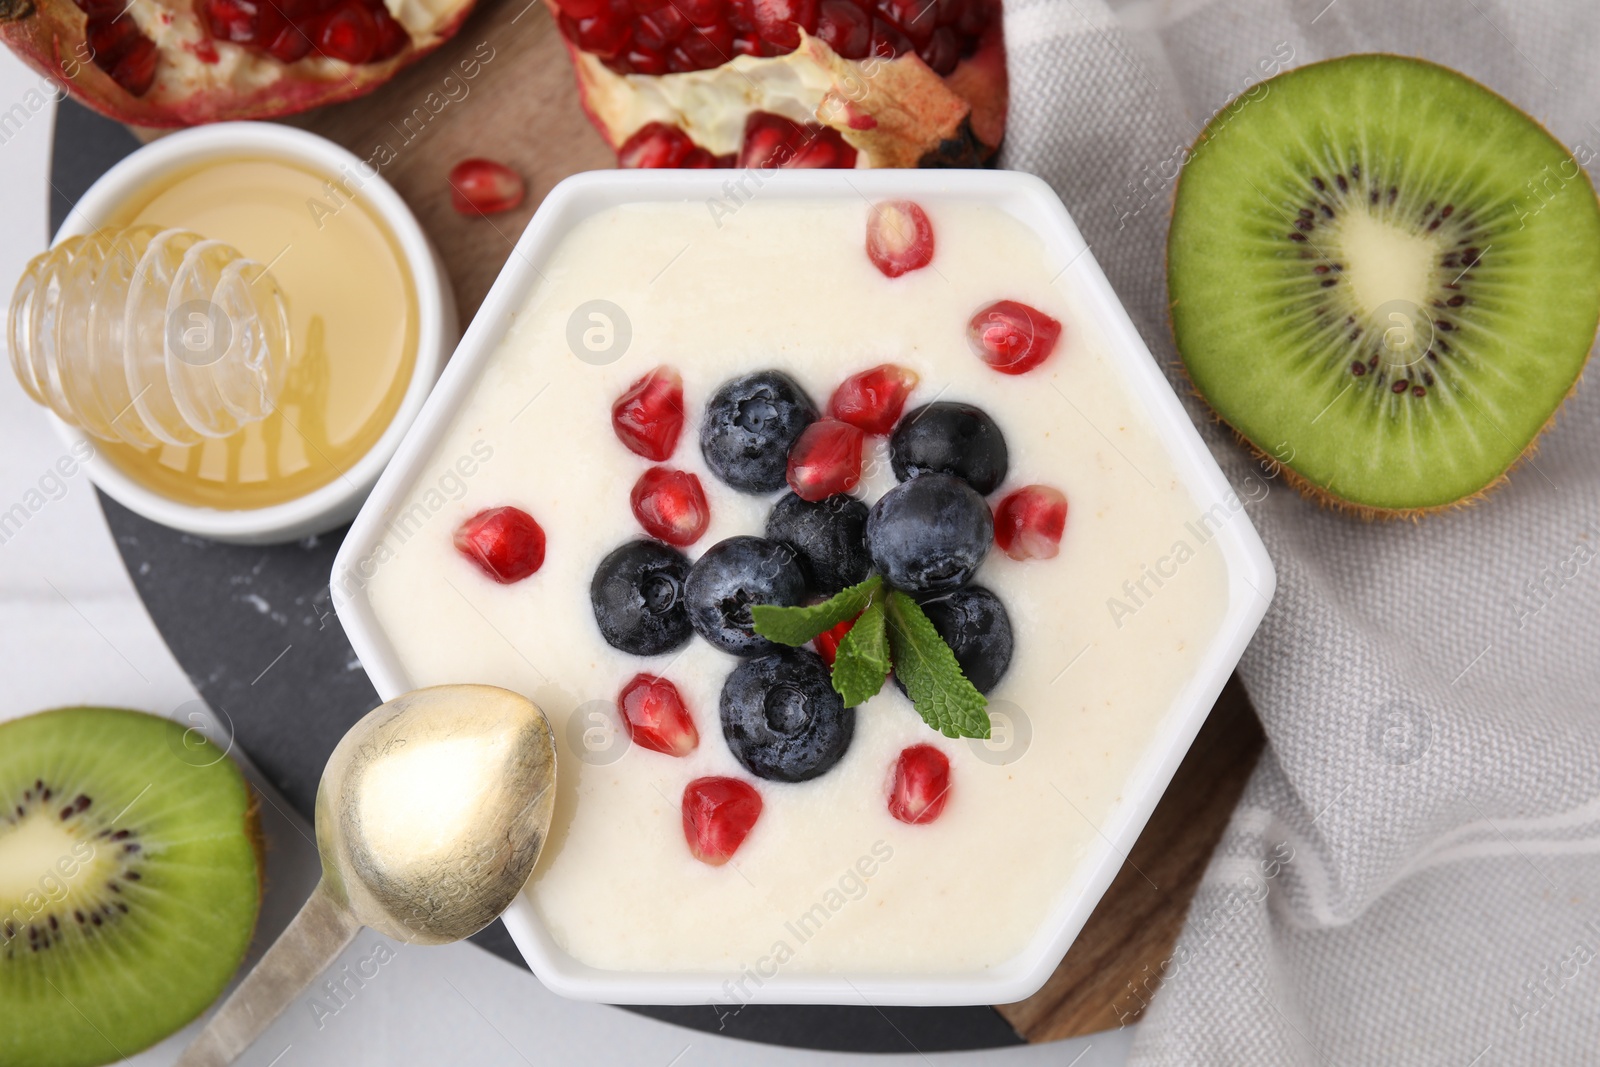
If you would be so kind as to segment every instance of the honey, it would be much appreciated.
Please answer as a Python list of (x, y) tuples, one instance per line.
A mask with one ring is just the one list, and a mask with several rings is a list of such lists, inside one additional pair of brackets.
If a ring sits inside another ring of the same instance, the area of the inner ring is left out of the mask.
[(227, 243), (268, 268), (288, 299), (291, 355), (286, 378), (272, 414), (230, 435), (189, 446), (167, 445), (145, 448), (105, 441), (99, 445), (101, 455), (131, 478), (175, 502), (229, 510), (259, 508), (292, 500), (339, 479), (376, 443), (395, 416), (411, 379), (418, 341), (418, 304), (415, 286), (396, 238), (350, 183), (274, 158), (242, 158), (200, 165), (133, 195), (106, 223), (120, 227), (144, 224), (187, 229)]

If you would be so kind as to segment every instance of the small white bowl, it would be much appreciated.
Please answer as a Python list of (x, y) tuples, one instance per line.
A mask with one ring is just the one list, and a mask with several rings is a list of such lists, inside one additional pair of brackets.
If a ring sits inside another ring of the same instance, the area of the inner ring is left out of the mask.
[[(1228, 601), (1217, 635), (1134, 766), (1114, 812), (1048, 919), (1022, 953), (992, 968), (955, 974), (780, 973), (760, 986), (760, 1002), (933, 1005), (1009, 1003), (1030, 996), (1047, 980), (1119, 870), (1266, 611), (1276, 586), (1273, 565), (1235, 495), (1054, 192), (1036, 177), (1014, 172), (936, 170), (794, 171), (766, 174), (760, 196), (771, 199), (961, 199), (995, 206), (1028, 223), (1059, 261), (1075, 265), (1092, 313), (1108, 341), (1105, 351), (1142, 407), (1201, 513), (1220, 504), (1238, 515), (1215, 533), (1227, 571)], [(381, 697), (388, 700), (409, 688), (406, 672), (375, 615), (366, 591), (389, 526), (525, 304), (553, 250), (576, 224), (597, 213), (628, 202), (703, 202), (719, 196), (725, 176), (716, 171), (612, 171), (581, 174), (562, 182), (545, 198), (462, 340), (433, 395), (343, 542), (330, 578), (333, 601), (350, 641)], [(726, 1001), (725, 974), (608, 971), (583, 964), (561, 948), (524, 893), (502, 917), (533, 972), (553, 991), (572, 998), (619, 1003), (687, 1004)]]
[[(168, 527), (220, 541), (247, 544), (280, 543), (333, 529), (354, 517), (423, 406), (459, 333), (454, 296), (445, 270), (419, 223), (396, 191), (364, 161), (333, 142), (309, 132), (274, 123), (232, 122), (197, 127), (172, 134), (141, 148), (111, 168), (90, 187), (61, 226), (54, 242), (90, 232), (106, 224), (124, 202), (162, 178), (206, 161), (251, 156), (281, 159), (335, 177), (342, 173), (360, 176), (362, 183), (355, 193), (386, 223), (400, 247), (415, 286), (418, 310), (418, 340), (411, 380), (390, 425), (369, 450), (342, 477), (291, 501), (252, 509), (226, 510), (179, 503), (137, 482), (105, 459), (96, 459), (86, 468), (95, 484), (128, 509)], [(52, 415), (57, 431), (69, 447), (96, 444), (93, 439)]]

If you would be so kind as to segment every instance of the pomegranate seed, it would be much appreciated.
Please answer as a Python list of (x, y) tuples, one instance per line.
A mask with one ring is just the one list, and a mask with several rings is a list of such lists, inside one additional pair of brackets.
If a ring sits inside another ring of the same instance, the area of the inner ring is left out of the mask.
[(660, 462), (670, 458), (677, 445), (684, 419), (682, 380), (680, 375), (670, 367), (663, 366), (655, 369), (633, 383), (612, 406), (612, 424), (617, 437), (630, 451), (652, 461)]
[(917, 48), (927, 44), (937, 26), (937, 0), (878, 0), (877, 11), (888, 21), (900, 28)]
[(618, 165), (624, 168), (677, 168), (696, 146), (686, 133), (675, 126), (660, 122), (650, 122), (631, 135), (618, 150)]
[(787, 482), (796, 495), (805, 501), (816, 502), (836, 494), (849, 492), (860, 482), (865, 435), (859, 427), (831, 418), (822, 418), (807, 426), (793, 446), (788, 457)]
[(912, 201), (887, 201), (874, 206), (867, 225), (866, 248), (868, 256), (883, 274), (891, 279), (925, 267), (931, 262), (935, 250), (933, 229), (926, 212)]
[(839, 645), (855, 623), (855, 619), (851, 619), (842, 622), (818, 635), (813, 640), (813, 646), (824, 661), (831, 668), (834, 663)]
[(522, 204), (525, 194), (525, 186), (521, 176), (503, 164), (483, 158), (470, 158), (457, 163), (450, 171), (447, 178), (451, 191), (452, 205), (457, 212), (465, 215), (498, 213), (509, 210)]
[(411, 42), (409, 32), (395, 19), (391, 16), (386, 8), (380, 5), (373, 9), (378, 28), (377, 43), (370, 61), (376, 62), (392, 58), (404, 50)]
[(893, 817), (908, 824), (925, 824), (936, 820), (944, 809), (950, 791), (950, 767), (948, 757), (936, 747), (926, 744), (919, 744), (903, 749), (895, 765), (887, 808)]
[(1062, 329), (1059, 321), (1028, 305), (1010, 300), (1002, 300), (983, 308), (972, 317), (968, 329), (968, 337), (974, 351), (983, 361), (1002, 373), (1015, 375), (1024, 373), (1038, 366), (1054, 351)]
[(211, 38), (241, 44), (259, 44), (265, 39), (262, 31), (263, 7), (254, 0), (205, 0), (201, 10), (202, 19)]
[(355, 0), (345, 0), (330, 13), (322, 23), (315, 42), (319, 52), (326, 56), (353, 64), (364, 64), (370, 60), (377, 46), (377, 24), (371, 12)]
[(692, 781), (685, 787), (681, 807), (684, 832), (691, 854), (711, 866), (722, 866), (740, 847), (759, 817), (763, 807), (760, 794), (747, 782), (727, 777), (703, 777)]
[(709, 507), (701, 482), (695, 474), (654, 466), (642, 474), (631, 491), (630, 501), (633, 512), (642, 527), (651, 537), (681, 547), (691, 545), (704, 534), (709, 524)]
[(454, 544), (458, 551), (475, 563), (490, 577), (501, 584), (510, 584), (532, 575), (541, 567), (545, 557), (546, 539), (543, 530), (531, 515), (515, 507), (503, 506), (481, 511), (464, 522), (454, 533)]
[(148, 91), (154, 82), (159, 56), (159, 50), (153, 41), (141, 33), (107, 73), (117, 84), (134, 97), (141, 97)]
[(617, 699), (625, 726), (633, 743), (650, 750), (678, 757), (686, 756), (698, 746), (698, 732), (677, 688), (669, 679), (641, 672), (625, 685)]
[(817, 36), (837, 54), (845, 59), (861, 59), (867, 56), (871, 38), (871, 19), (860, 7), (845, 0), (823, 0), (820, 6)]
[(713, 155), (707, 149), (700, 147), (695, 147), (683, 160), (680, 165), (681, 169), (715, 169), (718, 165), (718, 158)]
[(313, 46), (311, 40), (300, 27), (291, 22), (286, 24), (267, 44), (265, 50), (276, 59), (284, 63), (293, 63), (303, 58), (311, 52)]
[(892, 23), (880, 17), (874, 17), (872, 21), (872, 35), (869, 47), (870, 54), (885, 59), (891, 59), (914, 50), (910, 41), (902, 31)]
[(954, 71), (960, 60), (960, 42), (954, 31), (947, 27), (941, 26), (935, 30), (929, 41), (918, 49), (918, 55), (934, 72), (942, 77), (947, 76)]
[(691, 27), (674, 50), (675, 57), (681, 52), (686, 64), (685, 71), (714, 68), (730, 60), (733, 48), (733, 35), (730, 27), (723, 25), (708, 27)]
[(675, 5), (693, 25), (703, 28), (724, 25), (724, 9), (721, 0), (680, 0)]
[(594, 17), (607, 7), (607, 0), (556, 0), (557, 5), (561, 12), (574, 20)]
[(753, 112), (747, 119), (738, 163), (739, 167), (778, 168), (851, 168), (855, 166), (856, 150), (845, 142), (837, 130), (813, 124), (802, 125), (770, 112)]
[(1067, 516), (1068, 506), (1066, 497), (1059, 490), (1043, 485), (1029, 485), (1006, 496), (994, 511), (996, 545), (1014, 560), (1047, 559), (1057, 556)]
[(559, 21), (564, 34), (583, 50), (604, 59), (617, 55), (625, 49), (631, 37), (633, 10), (626, 0), (607, 0), (593, 16), (574, 18), (563, 15)]
[(828, 413), (833, 417), (857, 427), (869, 434), (884, 435), (890, 433), (902, 414), (907, 398), (919, 382), (919, 377), (915, 371), (899, 365), (886, 363), (850, 376), (835, 390), (829, 402)]
[(688, 19), (674, 7), (667, 5), (636, 19), (633, 26), (633, 40), (635, 45), (649, 50), (664, 51), (681, 38), (689, 27)]
[(764, 41), (781, 49), (783, 54), (793, 50), (799, 44), (801, 28), (812, 34), (817, 30), (818, 0), (751, 0), (751, 15), (757, 35)]

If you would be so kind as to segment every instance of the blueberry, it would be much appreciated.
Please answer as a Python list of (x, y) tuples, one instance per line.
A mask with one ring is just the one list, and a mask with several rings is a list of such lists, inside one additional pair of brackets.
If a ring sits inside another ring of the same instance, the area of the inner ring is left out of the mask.
[(993, 519), (985, 501), (969, 483), (949, 474), (929, 472), (893, 487), (870, 510), (866, 527), (867, 544), (874, 565), (888, 583), (904, 591), (917, 593), (950, 591), (967, 583), (986, 556), (993, 537)]
[(737, 536), (721, 541), (706, 551), (691, 567), (685, 587), (689, 620), (695, 631), (721, 650), (744, 656), (762, 655), (780, 647), (753, 632), (750, 609), (753, 604), (798, 605), (805, 596), (805, 578), (794, 551), (788, 546), (753, 536)]
[(935, 402), (920, 407), (906, 414), (897, 425), (890, 439), (891, 466), (897, 478), (903, 481), (923, 473), (938, 472), (952, 474), (965, 480), (980, 494), (989, 494), (1004, 480), (1008, 467), (1008, 449), (1000, 428), (986, 412), (973, 405), (950, 402)]
[(728, 677), (721, 692), (720, 713), (724, 736), (733, 755), (754, 775), (766, 779), (796, 783), (819, 776), (840, 760), (851, 743), (856, 710), (844, 708), (842, 697), (832, 689), (829, 670), (818, 655), (806, 650), (789, 649), (743, 662)]
[(788, 453), (804, 429), (819, 417), (814, 403), (791, 377), (777, 371), (764, 371), (734, 379), (721, 386), (708, 402), (700, 431), (700, 447), (707, 464), (722, 480), (737, 490), (752, 493), (772, 492), (785, 487)]
[(767, 538), (787, 545), (796, 552), (812, 593), (828, 596), (866, 579), (871, 565), (865, 542), (865, 526), (869, 508), (861, 501), (844, 494), (830, 496), (819, 502), (807, 502), (791, 492), (779, 500), (767, 518), (765, 532)]
[(685, 583), (691, 569), (687, 558), (675, 549), (656, 541), (640, 540), (627, 543), (609, 553), (597, 568), (591, 583), (591, 600), (595, 616), (604, 639), (615, 648), (640, 656), (664, 653), (680, 647), (690, 639), (692, 631), (685, 601)]
[(1004, 605), (994, 593), (982, 586), (970, 586), (921, 601), (921, 607), (954, 654), (967, 679), (982, 693), (987, 693), (997, 685), (1009, 666), (1014, 647), (1012, 626)]

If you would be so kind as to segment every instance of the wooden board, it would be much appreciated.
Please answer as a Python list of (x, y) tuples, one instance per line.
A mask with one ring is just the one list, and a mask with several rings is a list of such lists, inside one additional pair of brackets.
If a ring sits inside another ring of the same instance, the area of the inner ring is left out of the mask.
[[(485, 0), (453, 41), (368, 97), (289, 120), (332, 139), (374, 163), (406, 199), (435, 243), (453, 280), (463, 328), (475, 312), (540, 200), (561, 179), (576, 172), (613, 166), (613, 156), (579, 109), (572, 73), (553, 21), (540, 0)], [(1237, 681), (1230, 684), (1125, 865), (1057, 971), (1038, 995), (999, 1009), (1028, 1041), (1045, 1041), (1114, 1028), (1137, 1017), (1171, 948), (1196, 884), (1260, 750), (1263, 735)], [(461, 216), (451, 208), (446, 173), (457, 160), (479, 155), (498, 159), (519, 171), (528, 182), (529, 201), (516, 211), (485, 218)]]

